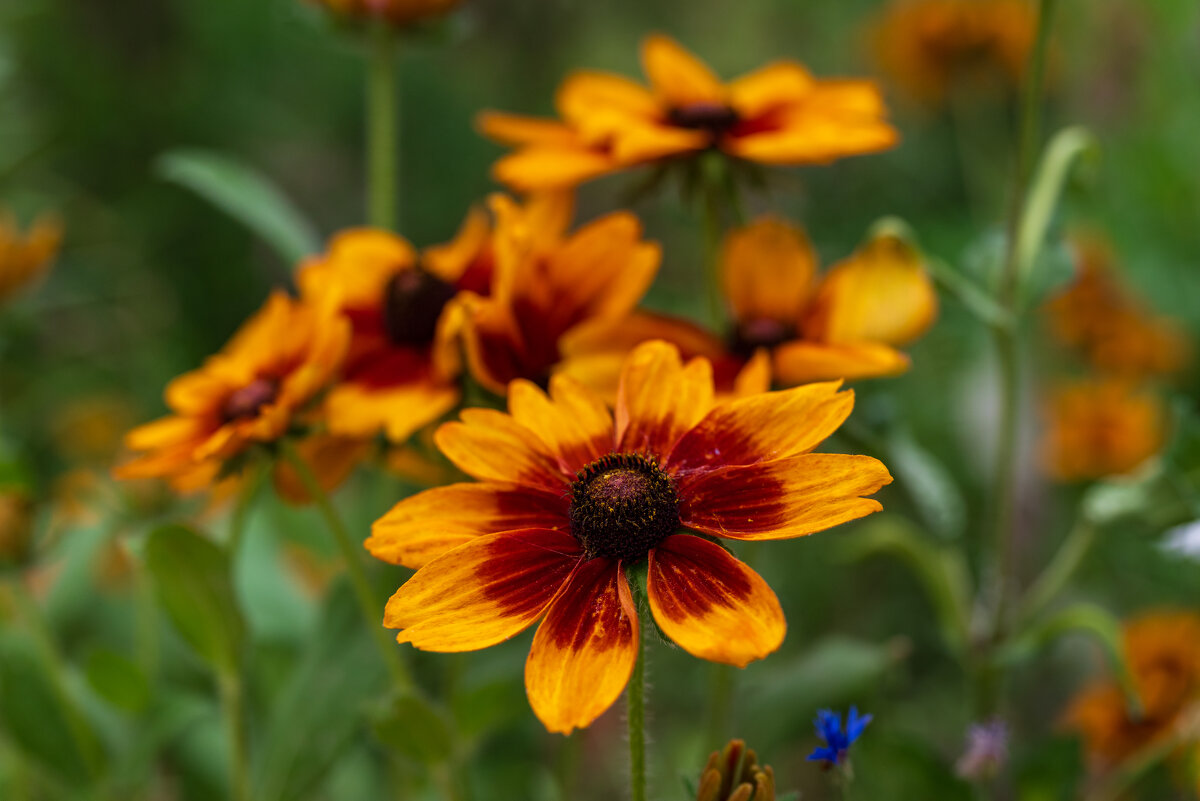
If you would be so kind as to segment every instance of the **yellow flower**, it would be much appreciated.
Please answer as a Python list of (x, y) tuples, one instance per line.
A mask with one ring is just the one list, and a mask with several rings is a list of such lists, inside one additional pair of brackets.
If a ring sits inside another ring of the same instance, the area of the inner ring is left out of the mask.
[(1200, 615), (1190, 611), (1158, 611), (1146, 614), (1127, 623), (1124, 630), (1123, 643), (1124, 654), (1142, 707), (1141, 717), (1132, 717), (1124, 694), (1115, 682), (1099, 682), (1084, 690), (1074, 699), (1065, 716), (1065, 725), (1082, 736), (1087, 754), (1097, 769), (1111, 768), (1147, 746), (1176, 734), (1189, 715), (1195, 715), (1200, 698)]
[(1051, 393), (1045, 408), (1046, 428), (1042, 445), (1043, 462), (1052, 476), (1063, 481), (1089, 479), (1128, 473), (1158, 452), (1165, 442), (1167, 415), (1163, 404), (1157, 395), (1121, 379), (1101, 378), (1064, 383)]
[(576, 72), (562, 84), (555, 99), (561, 121), (486, 111), (478, 121), (485, 135), (519, 149), (494, 165), (493, 176), (519, 190), (566, 187), (635, 166), (717, 149), (732, 157), (762, 164), (789, 165), (827, 163), (843, 157), (886, 150), (897, 142), (897, 132), (885, 121), (886, 109), (874, 83), (864, 80), (815, 78), (800, 63), (777, 61), (725, 84), (709, 68), (668, 37), (653, 34), (642, 43), (642, 65), (651, 86), (644, 87), (622, 76), (594, 71)]
[(752, 749), (746, 749), (744, 740), (731, 740), (721, 751), (710, 754), (697, 791), (696, 801), (776, 801), (774, 771), (769, 765), (758, 765), (756, 752)]
[(296, 301), (281, 291), (272, 294), (263, 308), (247, 321), (220, 353), (211, 357), (201, 368), (174, 379), (167, 387), (164, 396), (172, 414), (128, 432), (124, 445), (138, 455), (113, 471), (117, 478), (167, 478), (178, 491), (195, 490), (211, 486), (225, 464), (255, 443), (270, 443), (282, 438), (308, 403), (331, 383), (343, 360), (350, 337), (349, 324), (326, 309)]
[(397, 26), (406, 26), (425, 19), (439, 16), (449, 11), (459, 4), (462, 0), (315, 0), (337, 15), (349, 18), (378, 18)]
[(882, 67), (897, 84), (917, 100), (929, 104), (944, 104), (952, 93), (1015, 87), (1022, 75), (1035, 32), (1036, 14), (1028, 0), (894, 0), (883, 13), (874, 31), (876, 53)]
[(871, 457), (811, 452), (851, 414), (854, 395), (831, 382), (722, 402), (714, 401), (711, 365), (702, 358), (683, 364), (676, 349), (664, 342), (649, 342), (633, 351), (622, 372), (614, 417), (600, 398), (566, 377), (553, 377), (547, 394), (527, 380), (513, 381), (508, 392), (509, 413), (472, 408), (438, 430), (435, 440), (445, 456), (476, 481), (435, 488), (403, 500), (375, 524), (365, 546), (379, 559), (420, 569), (388, 601), (383, 623), (419, 649), (446, 652), (477, 650), (502, 642), (541, 620), (525, 670), (530, 706), (550, 731), (565, 733), (588, 725), (616, 700), (631, 675), (637, 656), (638, 618), (625, 573), (645, 562), (647, 601), (658, 628), (694, 656), (741, 667), (778, 649), (786, 627), (780, 604), (766, 582), (712, 539), (747, 541), (798, 538), (880, 510), (879, 503), (866, 497), (892, 480), (883, 464)]
[(0, 303), (5, 302), (19, 291), (39, 279), (48, 270), (57, 254), (61, 243), (62, 231), (59, 223), (49, 218), (39, 219), (23, 238), (13, 219), (9, 214), (0, 214)]

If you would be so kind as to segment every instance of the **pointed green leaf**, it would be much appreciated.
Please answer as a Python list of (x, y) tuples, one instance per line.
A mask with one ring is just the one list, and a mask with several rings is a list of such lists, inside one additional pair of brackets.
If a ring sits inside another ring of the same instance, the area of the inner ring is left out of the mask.
[(139, 666), (120, 653), (102, 648), (92, 652), (86, 663), (86, 673), (89, 683), (98, 694), (115, 706), (129, 712), (139, 712), (145, 709), (150, 697), (150, 688), (148, 680)]

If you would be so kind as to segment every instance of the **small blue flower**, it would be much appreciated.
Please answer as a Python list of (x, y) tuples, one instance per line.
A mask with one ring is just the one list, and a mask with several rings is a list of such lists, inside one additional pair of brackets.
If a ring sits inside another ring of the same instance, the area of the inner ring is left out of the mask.
[(841, 726), (841, 715), (828, 709), (819, 711), (814, 723), (818, 736), (827, 744), (816, 749), (808, 757), (808, 761), (820, 761), (826, 763), (826, 768), (842, 764), (846, 758), (849, 747), (861, 734), (872, 719), (872, 715), (859, 716), (856, 707), (852, 706), (847, 717), (846, 728), (843, 734)]

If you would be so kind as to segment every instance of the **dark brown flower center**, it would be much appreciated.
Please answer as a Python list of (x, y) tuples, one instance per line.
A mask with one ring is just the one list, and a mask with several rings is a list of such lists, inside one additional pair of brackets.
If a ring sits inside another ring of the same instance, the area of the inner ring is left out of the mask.
[(667, 121), (673, 126), (706, 131), (715, 136), (723, 135), (739, 123), (740, 117), (734, 109), (722, 103), (704, 102), (697, 102), (671, 108), (667, 113)]
[(795, 337), (795, 325), (768, 318), (756, 318), (739, 323), (733, 333), (731, 347), (734, 353), (744, 357), (749, 357), (760, 347), (772, 348)]
[(416, 346), (428, 345), (433, 341), (439, 318), (445, 306), (456, 294), (456, 287), (419, 268), (401, 271), (391, 278), (385, 287), (383, 302), (383, 325), (388, 337), (394, 344)]
[(579, 540), (587, 555), (628, 560), (641, 559), (653, 547), (680, 527), (678, 499), (671, 479), (653, 459), (639, 454), (615, 453), (605, 456), (579, 471), (573, 484), (569, 515), (572, 534)]
[(259, 377), (231, 393), (226, 399), (221, 409), (223, 420), (230, 421), (256, 416), (262, 407), (273, 402), (278, 395), (280, 383), (277, 379), (266, 377)]

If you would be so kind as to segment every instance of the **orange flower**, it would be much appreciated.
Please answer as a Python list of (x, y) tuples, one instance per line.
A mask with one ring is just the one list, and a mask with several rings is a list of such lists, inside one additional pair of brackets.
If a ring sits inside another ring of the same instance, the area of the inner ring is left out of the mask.
[(1139, 389), (1124, 380), (1108, 378), (1085, 380), (1062, 384), (1050, 397), (1046, 407), (1047, 428), (1042, 445), (1043, 461), (1051, 475), (1063, 481), (1097, 478), (1127, 473), (1158, 452), (1164, 444), (1166, 429), (1166, 411), (1161, 400), (1154, 393)]
[(302, 296), (317, 302), (331, 296), (341, 297), (338, 312), (350, 321), (353, 336), (341, 381), (329, 392), (324, 411), (329, 432), (340, 437), (369, 438), (382, 430), (394, 442), (403, 442), (415, 431), (452, 410), (461, 398), (457, 380), (461, 370), (456, 333), (456, 314), (446, 309), (461, 290), (486, 295), (490, 289), (492, 266), (491, 231), (485, 212), (472, 210), (452, 243), (427, 249), (419, 256), (406, 239), (382, 230), (364, 228), (345, 231), (332, 239), (328, 251), (301, 266), (297, 279)]
[(495, 248), (495, 275), (492, 296), (484, 298), (470, 292), (462, 295), (463, 328), (468, 364), (475, 379), (486, 388), (502, 396), (509, 381), (520, 377), (544, 384), (552, 372), (562, 368), (561, 341), (586, 323), (624, 320), (648, 288), (657, 271), (661, 255), (658, 245), (641, 240), (641, 223), (629, 212), (616, 212), (596, 220), (568, 236), (565, 232), (571, 216), (571, 205), (564, 196), (546, 199), (536, 206), (519, 207), (508, 197), (497, 195), (490, 200), (496, 219)]
[(520, 190), (570, 186), (630, 167), (717, 149), (732, 157), (756, 163), (790, 165), (830, 162), (842, 157), (886, 150), (897, 142), (897, 133), (885, 120), (886, 109), (875, 85), (867, 80), (817, 80), (801, 64), (780, 60), (724, 85), (710, 69), (668, 37), (653, 34), (642, 43), (642, 64), (650, 84), (649, 89), (621, 76), (599, 72), (576, 72), (562, 84), (555, 100), (562, 122), (489, 111), (478, 120), (484, 135), (520, 149), (494, 165), (495, 178)]
[(1065, 719), (1066, 726), (1082, 735), (1088, 755), (1096, 768), (1110, 768), (1149, 745), (1176, 734), (1200, 701), (1200, 614), (1184, 611), (1159, 611), (1145, 615), (1126, 623), (1123, 640), (1124, 653), (1142, 708), (1142, 715), (1137, 718), (1131, 716), (1126, 698), (1115, 682), (1097, 683), (1080, 693), (1068, 709)]
[(1013, 87), (1020, 79), (1035, 35), (1036, 13), (1029, 0), (895, 0), (884, 13), (875, 30), (875, 50), (881, 65), (894, 81), (917, 100), (931, 104), (942, 104), (954, 90), (977, 92), (995, 85)]
[(0, 214), (0, 304), (16, 295), (18, 291), (40, 278), (49, 268), (58, 252), (62, 237), (61, 225), (49, 218), (39, 219), (23, 238), (20, 233), (13, 218), (7, 214)]
[(1128, 376), (1164, 375), (1177, 372), (1185, 366), (1189, 358), (1190, 344), (1187, 336), (1173, 321), (1152, 314), (1132, 291), (1119, 280), (1111, 247), (1096, 235), (1077, 235), (1072, 239), (1077, 262), (1078, 277), (1068, 288), (1050, 301), (1046, 306), (1052, 334), (1064, 345), (1078, 351), (1097, 369)]
[(625, 573), (647, 559), (646, 591), (649, 608), (660, 631), (695, 656), (741, 667), (776, 650), (786, 627), (780, 604), (763, 579), (711, 539), (769, 540), (801, 537), (880, 510), (879, 502), (864, 498), (892, 480), (883, 464), (871, 457), (810, 452), (848, 417), (854, 397), (831, 382), (714, 404), (711, 366), (702, 358), (683, 364), (674, 347), (653, 341), (634, 350), (622, 373), (614, 418), (599, 398), (565, 376), (551, 378), (549, 394), (520, 379), (509, 386), (509, 413), (471, 408), (438, 430), (436, 440), (445, 455), (478, 483), (451, 484), (406, 498), (375, 524), (365, 546), (378, 558), (420, 569), (388, 602), (383, 623), (419, 649), (448, 652), (475, 650), (506, 640), (542, 618), (526, 666), (526, 686), (532, 708), (549, 730), (564, 733), (589, 724), (617, 699), (636, 661), (639, 621)]
[(172, 414), (128, 432), (125, 446), (139, 455), (114, 470), (116, 478), (169, 478), (175, 488), (185, 492), (210, 486), (228, 461), (256, 443), (271, 443), (283, 437), (305, 406), (332, 381), (344, 357), (350, 337), (349, 325), (325, 309), (293, 300), (284, 292), (275, 292), (218, 355), (210, 357), (203, 367), (174, 379), (166, 388), (165, 398)]
[(337, 15), (349, 18), (377, 18), (397, 26), (407, 26), (422, 20), (442, 15), (457, 6), (461, 0), (316, 0)]

